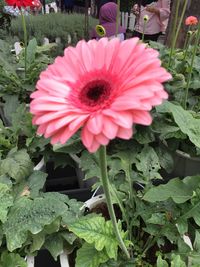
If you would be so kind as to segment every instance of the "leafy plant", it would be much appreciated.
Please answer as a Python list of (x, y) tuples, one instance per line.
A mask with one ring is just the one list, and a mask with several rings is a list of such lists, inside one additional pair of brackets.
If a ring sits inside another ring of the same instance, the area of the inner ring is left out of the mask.
[(29, 102), (29, 96), (35, 87), (35, 83), (38, 79), (40, 72), (47, 67), (51, 60), (50, 56), (48, 55), (49, 51), (55, 47), (55, 45), (48, 45), (47, 47), (41, 48), (37, 46), (36, 38), (29, 41), (27, 49), (27, 72), (25, 77), (24, 72), (24, 60), (23, 49), (18, 57), (11, 54), (10, 51), (11, 47), (4, 41), (0, 39), (0, 53), (1, 57), (0, 62), (0, 97), (2, 97), (1, 102), (9, 105), (13, 98), (9, 99), (11, 95), (15, 95), (17, 100), (20, 102)]
[(69, 225), (76, 222), (82, 215), (80, 208), (83, 204), (73, 199), (69, 199), (67, 196), (57, 193), (43, 193), (42, 191), (46, 180), (47, 174), (40, 171), (34, 171), (32, 163), (29, 156), (25, 150), (18, 150), (14, 147), (4, 159), (0, 160), (0, 222), (0, 252), (1, 256), (0, 261), (0, 266), (5, 267), (9, 265), (14, 267), (16, 263), (22, 267), (26, 267), (26, 262), (21, 257), (28, 255), (36, 255), (41, 248), (46, 248), (52, 255), (56, 259), (64, 250), (71, 253), (80, 243), (75, 235), (68, 230)]
[[(70, 35), (72, 44), (76, 44), (78, 40), (83, 39), (84, 37), (84, 15), (78, 14), (73, 14), (69, 15), (58, 13), (52, 13), (44, 15), (30, 16), (26, 19), (26, 21), (29, 39), (35, 37), (38, 43), (42, 45), (43, 38), (46, 37), (52, 42), (55, 42), (56, 37), (60, 37), (63, 45), (63, 48), (67, 46), (68, 42), (69, 35)], [(19, 37), (20, 40), (23, 40), (23, 30), (21, 24), (20, 18), (11, 21), (11, 26), (10, 31), (11, 35), (15, 35)], [(93, 18), (90, 18), (89, 23), (90, 28), (94, 27), (97, 24), (97, 20)]]

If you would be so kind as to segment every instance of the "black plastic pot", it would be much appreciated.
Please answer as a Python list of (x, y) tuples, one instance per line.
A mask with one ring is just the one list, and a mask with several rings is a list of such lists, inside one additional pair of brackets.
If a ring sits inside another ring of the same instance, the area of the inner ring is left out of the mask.
[(187, 176), (189, 176), (200, 175), (200, 157), (190, 157), (190, 155), (179, 150), (178, 150), (174, 153), (173, 157), (174, 161), (174, 167), (171, 173), (162, 172), (163, 177), (167, 179), (171, 179), (176, 177), (183, 178)]
[(57, 192), (62, 193), (67, 195), (71, 198), (75, 198), (80, 201), (85, 201), (91, 197), (92, 196), (91, 189), (91, 184), (86, 181), (84, 181), (84, 175), (82, 171), (78, 168), (74, 168), (70, 166), (54, 168), (54, 163), (52, 162), (48, 162), (46, 166), (46, 171), (48, 175), (46, 183), (46, 192)]
[(181, 151), (177, 150), (174, 156), (174, 169), (172, 173), (173, 176), (176, 177), (180, 177), (182, 178), (187, 176), (198, 175), (200, 174), (200, 157), (190, 157), (188, 154)]
[(60, 264), (59, 257), (57, 261), (55, 261), (53, 257), (51, 255), (47, 250), (41, 250), (37, 253), (39, 254), (35, 257), (35, 266), (33, 267), (58, 267), (62, 266)]

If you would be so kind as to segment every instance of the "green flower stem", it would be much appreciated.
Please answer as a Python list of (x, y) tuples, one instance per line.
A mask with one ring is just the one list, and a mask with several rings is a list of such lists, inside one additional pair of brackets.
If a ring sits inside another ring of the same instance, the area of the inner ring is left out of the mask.
[(182, 25), (183, 20), (186, 10), (188, 2), (188, 0), (185, 0), (185, 1), (181, 15), (178, 26), (175, 36), (174, 41), (174, 47), (175, 47), (179, 33)]
[(115, 35), (117, 38), (119, 28), (120, 18), (120, 0), (117, 0), (117, 9), (116, 24), (116, 31)]
[(183, 49), (184, 50), (185, 50), (188, 44), (189, 38), (190, 36), (191, 26), (189, 25), (187, 33), (184, 44)]
[(191, 63), (189, 67), (189, 71), (188, 76), (186, 87), (185, 93), (184, 104), (184, 105), (185, 110), (187, 106), (187, 102), (188, 96), (189, 88), (192, 76), (192, 73), (194, 61), (198, 47), (200, 39), (200, 24), (199, 22), (197, 33), (194, 47), (192, 55)]
[(25, 63), (24, 61), (25, 65), (25, 76), (26, 78), (27, 68), (27, 31), (25, 17), (21, 9), (20, 10), (22, 20), (22, 24), (24, 35), (24, 57)]
[(192, 35), (188, 33), (187, 32), (186, 43), (184, 46), (186, 47), (182, 50), (184, 50), (184, 56), (183, 60), (185, 60), (187, 56), (188, 52), (189, 44), (190, 44), (192, 39)]
[[(123, 219), (126, 223), (126, 224), (128, 231), (129, 236), (129, 240), (132, 240), (132, 228), (133, 226), (129, 224), (129, 220), (126, 214), (126, 210), (124, 208), (123, 204), (119, 198), (117, 194), (117, 190), (110, 184), (110, 187), (111, 193), (114, 197), (116, 199), (117, 203), (118, 204), (120, 208), (122, 213)], [(132, 250), (128, 251), (130, 252), (131, 257), (131, 259), (133, 255), (131, 255), (133, 251)]]
[[(174, 22), (173, 26), (172, 33), (171, 33), (173, 37), (175, 35), (176, 29), (178, 18), (178, 16), (180, 4), (180, 2), (182, 1), (178, 0), (176, 4), (176, 8)], [(174, 37), (173, 40), (171, 47), (169, 56), (169, 60), (168, 67), (170, 67), (171, 66), (172, 56), (174, 54), (174, 50), (176, 43), (176, 41)]]
[(106, 199), (108, 209), (109, 213), (114, 229), (116, 237), (122, 250), (129, 259), (130, 257), (130, 256), (126, 247), (123, 241), (118, 228), (117, 221), (115, 215), (114, 209), (112, 203), (110, 190), (109, 192), (109, 183), (107, 171), (106, 151), (106, 147), (105, 146), (101, 146), (99, 150), (99, 161), (101, 172), (101, 179), (104, 192)]
[(144, 42), (144, 36), (146, 28), (147, 22), (147, 20), (144, 20), (143, 30), (142, 35), (142, 42)]
[(123, 216), (124, 216), (123, 218), (125, 221), (128, 226), (128, 223), (129, 221), (126, 215), (126, 212), (124, 208), (123, 204), (120, 200), (117, 194), (117, 190), (110, 184), (109, 183), (110, 188), (109, 186), (112, 195), (113, 195), (116, 200), (118, 205), (119, 205), (119, 207), (121, 210)]

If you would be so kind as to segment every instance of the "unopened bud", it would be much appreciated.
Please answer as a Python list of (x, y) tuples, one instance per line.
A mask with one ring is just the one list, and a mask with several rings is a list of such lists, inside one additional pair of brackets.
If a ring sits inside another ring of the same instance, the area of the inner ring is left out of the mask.
[(191, 35), (195, 32), (193, 31), (188, 31), (187, 34), (189, 35)]

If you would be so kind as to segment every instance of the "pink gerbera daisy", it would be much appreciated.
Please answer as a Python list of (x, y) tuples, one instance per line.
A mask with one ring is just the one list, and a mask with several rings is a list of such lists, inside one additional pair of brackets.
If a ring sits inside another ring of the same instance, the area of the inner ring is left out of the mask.
[(172, 78), (171, 75), (161, 66), (161, 62), (158, 58), (158, 52), (139, 42), (139, 38), (134, 38), (121, 42), (116, 38), (109, 41), (107, 38), (103, 38), (98, 41), (92, 40), (88, 42), (80, 41), (75, 48), (71, 47), (65, 49), (64, 56), (56, 58), (55, 62), (47, 68), (47, 70), (41, 73), (40, 79), (37, 83), (37, 91), (30, 95), (33, 99), (30, 105), (32, 114), (34, 114), (33, 123), (39, 125), (38, 130), (38, 134), (42, 134), (47, 138), (51, 137), (51, 144), (59, 143), (64, 144), (76, 131), (82, 127), (81, 137), (83, 143), (90, 152), (94, 152), (98, 149), (100, 145), (107, 145), (111, 139), (118, 137), (124, 139), (130, 139), (132, 135), (132, 128), (133, 124), (151, 125), (152, 119), (149, 113), (153, 106), (161, 104), (163, 99), (166, 99), (168, 95), (163, 89), (162, 83)]
[(198, 24), (198, 20), (197, 17), (193, 16), (190, 16), (186, 18), (185, 23), (187, 25), (191, 25), (189, 26), (193, 25), (197, 25)]

